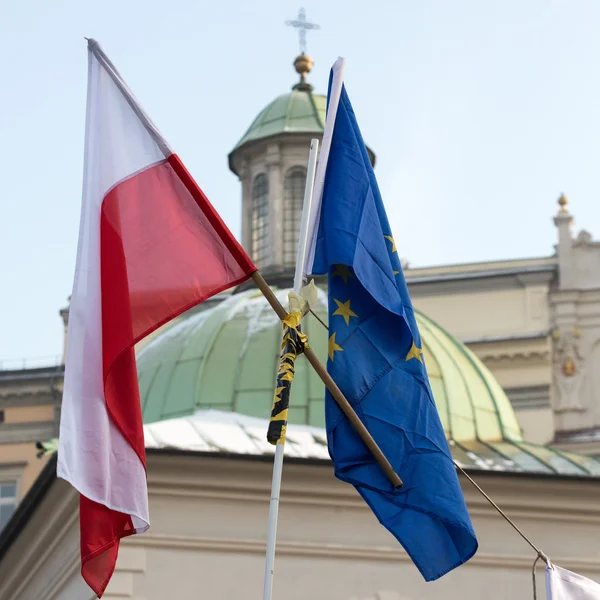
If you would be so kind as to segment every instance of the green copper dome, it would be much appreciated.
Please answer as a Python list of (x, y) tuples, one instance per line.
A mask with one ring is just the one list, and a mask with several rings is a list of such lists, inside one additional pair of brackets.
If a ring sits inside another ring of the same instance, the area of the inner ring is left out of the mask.
[[(282, 327), (263, 297), (254, 290), (233, 295), (216, 306), (184, 318), (149, 342), (138, 354), (138, 366), (145, 423), (192, 413), (199, 408), (211, 408), (266, 418), (270, 415)], [(436, 402), (448, 437), (457, 441), (478, 439), (483, 440), (521, 439), (518, 424), (508, 398), (487, 368), (463, 345), (422, 314), (418, 314), (417, 319), (422, 334), (425, 359)], [(298, 359), (293, 383), (290, 422), (324, 427), (323, 384), (304, 359)], [(327, 357), (327, 332), (313, 316), (308, 315), (303, 322), (303, 329), (308, 335), (312, 346), (325, 364)], [(316, 312), (327, 321), (326, 296), (321, 290)], [(287, 290), (279, 290), (278, 294), (283, 304), (287, 303)]]
[[(292, 88), (291, 92), (277, 97), (260, 112), (248, 129), (229, 154), (229, 166), (232, 171), (239, 175), (239, 166), (238, 162), (243, 148), (271, 137), (283, 135), (302, 135), (321, 138), (324, 131), (326, 116), (327, 98), (323, 95), (313, 93), (313, 87), (302, 80)], [(374, 167), (376, 158), (371, 149), (366, 147), (372, 164)]]
[(293, 89), (290, 93), (279, 96), (262, 110), (232, 151), (233, 152), (247, 143), (284, 133), (295, 134), (293, 133), (315, 134), (322, 135), (326, 117), (326, 96), (314, 94), (310, 90), (302, 89)]
[[(139, 351), (137, 358), (144, 422), (149, 423), (182, 417), (195, 419), (211, 410), (226, 414), (263, 418), (266, 427), (271, 408), (282, 333), (281, 324), (259, 292), (253, 290), (234, 294), (217, 304), (181, 318), (149, 340)], [(590, 457), (529, 443), (523, 440), (510, 401), (491, 373), (469, 349), (424, 315), (417, 312), (417, 320), (422, 336), (424, 355), (434, 396), (454, 459), (465, 468), (585, 476), (600, 476), (600, 462)], [(298, 357), (292, 389), (289, 419), (292, 424), (324, 427), (324, 387), (305, 359)], [(308, 334), (311, 345), (325, 364), (327, 357), (327, 331), (311, 314), (303, 322), (303, 330)], [(323, 321), (327, 320), (327, 296), (319, 289), (319, 303), (314, 309)], [(288, 289), (276, 291), (281, 303), (286, 305)]]

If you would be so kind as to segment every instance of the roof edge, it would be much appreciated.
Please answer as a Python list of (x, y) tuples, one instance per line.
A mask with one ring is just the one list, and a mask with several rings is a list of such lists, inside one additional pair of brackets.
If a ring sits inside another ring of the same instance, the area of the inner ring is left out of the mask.
[(51, 457), (23, 499), (19, 504), (15, 512), (5, 527), (0, 534), (0, 561), (23, 531), (26, 525), (38, 508), (57, 478), (56, 470), (57, 462), (57, 455), (55, 452)]
[[(524, 479), (556, 480), (600, 483), (600, 476), (588, 475), (564, 474), (553, 472), (549, 473), (508, 470), (484, 469), (463, 466), (461, 467), (466, 473), (478, 476), (484, 475), (494, 477), (513, 477)], [(191, 457), (238, 460), (243, 462), (250, 461), (269, 463), (273, 463), (273, 454), (258, 455), (223, 452), (212, 452), (171, 448), (146, 448), (146, 454), (152, 456), (187, 456)], [(285, 461), (292, 464), (331, 468), (331, 459), (310, 458), (293, 456), (286, 456)], [(459, 477), (461, 473), (457, 470)]]

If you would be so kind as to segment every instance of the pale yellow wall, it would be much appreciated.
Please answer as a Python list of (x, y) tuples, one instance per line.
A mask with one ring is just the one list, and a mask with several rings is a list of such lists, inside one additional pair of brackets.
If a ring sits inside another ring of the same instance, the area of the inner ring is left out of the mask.
[(516, 415), (519, 425), (522, 430), (524, 439), (530, 442), (544, 445), (550, 443), (554, 436), (554, 427), (553, 410), (549, 407), (530, 409), (524, 409), (516, 411)]
[[(294, 600), (346, 600), (369, 597), (381, 590), (393, 591), (403, 600), (499, 600), (531, 597), (531, 567), (534, 556), (519, 537), (466, 481), (462, 483), (481, 547), (473, 561), (433, 583), (425, 583), (400, 546), (378, 522), (352, 487), (334, 479), (330, 469), (286, 464), (281, 505), (274, 596)], [(151, 460), (150, 498), (153, 526), (146, 536), (126, 539), (122, 545), (138, 555), (135, 562), (130, 555), (123, 570), (130, 580), (132, 595), (151, 600), (167, 597), (176, 580), (178, 600), (195, 600), (198, 596), (217, 600), (243, 597), (261, 598), (271, 464), (237, 463), (226, 461), (182, 461), (179, 468), (173, 461)], [(600, 581), (600, 563), (597, 559), (600, 515), (595, 497), (600, 490), (598, 484), (590, 485), (509, 477), (504, 478), (479, 476), (478, 481), (558, 563)], [(544, 594), (543, 572), (540, 568), (540, 597)], [(174, 484), (180, 476), (186, 485)]]
[[(389, 600), (502, 600), (509, 598), (531, 598), (532, 551), (465, 480), (462, 484), (481, 548), (473, 559), (436, 582), (426, 584), (399, 544), (381, 526), (352, 487), (335, 479), (330, 465), (298, 465), (289, 460), (284, 470), (275, 573), (274, 597), (289, 600), (366, 600), (385, 590)], [(261, 598), (272, 462), (149, 455), (148, 466), (151, 527), (147, 533), (123, 539), (116, 571), (105, 595), (105, 600), (128, 598), (139, 600), (176, 600)], [(557, 564), (600, 582), (600, 506), (597, 501), (600, 483), (563, 480), (495, 475), (475, 475), (477, 481)], [(79, 575), (79, 540), (76, 492), (60, 479), (52, 485), (48, 495), (0, 563), (0, 599), (91, 600), (92, 596)], [(538, 568), (538, 598), (545, 597), (543, 567)]]
[(20, 498), (24, 497), (27, 492), (45, 465), (48, 459), (47, 457), (37, 459), (37, 451), (33, 443), (27, 444), (6, 444), (0, 445), (0, 479), (2, 476), (2, 472), (12, 472), (17, 466), (20, 476), (20, 482), (19, 486)]
[(486, 291), (469, 291), (427, 296), (418, 294), (413, 297), (414, 306), (461, 340), (537, 333), (546, 329), (548, 325), (548, 312), (545, 287), (534, 287), (536, 288), (502, 289)]
[[(512, 361), (501, 361), (487, 360), (483, 359), (483, 361), (496, 378), (502, 387), (507, 388), (514, 388), (535, 386), (542, 385), (550, 385), (551, 381), (551, 368), (550, 363), (542, 364), (518, 358)], [(476, 349), (475, 354), (479, 355)]]
[(37, 422), (53, 421), (55, 417), (55, 411), (54, 406), (46, 405), (48, 406), (11, 407), (5, 408), (4, 411), (6, 424), (16, 423)]

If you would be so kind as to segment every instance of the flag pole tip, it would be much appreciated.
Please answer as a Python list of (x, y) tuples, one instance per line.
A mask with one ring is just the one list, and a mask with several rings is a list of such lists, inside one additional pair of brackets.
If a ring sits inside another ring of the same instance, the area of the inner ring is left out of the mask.
[(338, 56), (338, 57), (331, 68), (335, 71), (339, 71), (345, 68), (346, 58), (342, 56)]

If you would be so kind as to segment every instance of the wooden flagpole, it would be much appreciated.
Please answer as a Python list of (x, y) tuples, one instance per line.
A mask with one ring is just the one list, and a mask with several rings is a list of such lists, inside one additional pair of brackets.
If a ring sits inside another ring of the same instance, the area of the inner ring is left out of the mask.
[[(304, 352), (306, 357), (361, 438), (385, 473), (394, 487), (398, 488), (402, 486), (402, 481), (350, 404), (311, 348), (307, 347)], [(288, 314), (258, 270), (252, 274), (252, 278), (271, 306), (282, 321)]]

